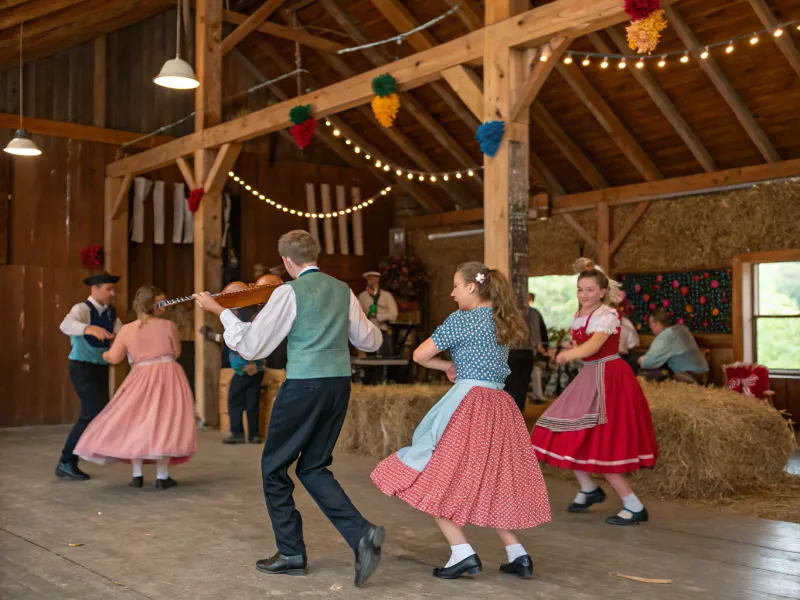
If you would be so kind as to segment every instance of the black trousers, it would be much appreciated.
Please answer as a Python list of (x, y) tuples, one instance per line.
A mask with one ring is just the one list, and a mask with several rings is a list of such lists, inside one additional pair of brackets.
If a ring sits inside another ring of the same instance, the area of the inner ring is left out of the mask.
[(248, 436), (254, 437), (259, 435), (260, 388), (263, 377), (263, 371), (254, 375), (234, 374), (230, 382), (228, 401), (228, 405), (230, 421), (230, 433), (234, 435), (243, 434), (243, 412), (247, 412)]
[(512, 397), (522, 413), (524, 413), (528, 388), (529, 388), (534, 361), (534, 351), (522, 349), (511, 349), (509, 353), (508, 365), (511, 371), (510, 375), (506, 379), (505, 391)]
[(103, 409), (109, 402), (109, 366), (70, 360), (68, 366), (69, 377), (80, 400), (81, 407), (79, 417), (68, 436), (62, 451), (60, 462), (77, 463), (79, 457), (72, 453), (78, 441), (88, 425)]
[(303, 539), (301, 515), (296, 509), (292, 495), (294, 484), (288, 474), (289, 467), (297, 460), (296, 474), (316, 503), (354, 551), (371, 524), (358, 511), (328, 468), (332, 463), (332, 452), (341, 430), (348, 407), (350, 392), (350, 377), (316, 379), (289, 379), (282, 385), (273, 406), (262, 458), (262, 478), (265, 498), (279, 552), (285, 555), (307, 555)]

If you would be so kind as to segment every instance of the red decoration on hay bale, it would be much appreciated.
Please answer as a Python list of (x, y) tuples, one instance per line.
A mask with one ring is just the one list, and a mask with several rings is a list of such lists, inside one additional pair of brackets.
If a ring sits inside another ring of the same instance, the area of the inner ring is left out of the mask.
[(193, 213), (196, 213), (199, 208), (200, 202), (204, 194), (203, 188), (198, 188), (191, 191), (188, 196), (187, 202), (189, 210)]
[(295, 124), (290, 128), (290, 132), (300, 149), (304, 150), (310, 143), (317, 126), (317, 121), (313, 117), (301, 123)]
[(628, 14), (632, 21), (636, 21), (644, 19), (651, 15), (655, 11), (660, 9), (660, 0), (625, 0), (624, 5), (624, 11)]

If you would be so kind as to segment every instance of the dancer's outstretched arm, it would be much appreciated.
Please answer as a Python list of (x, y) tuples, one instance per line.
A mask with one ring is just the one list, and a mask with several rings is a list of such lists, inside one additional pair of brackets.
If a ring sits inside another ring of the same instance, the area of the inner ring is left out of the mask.
[(443, 371), (447, 372), (452, 366), (452, 362), (436, 357), (441, 352), (436, 346), (432, 338), (427, 338), (420, 346), (415, 349), (413, 356), (413, 360), (418, 364), (426, 368)]

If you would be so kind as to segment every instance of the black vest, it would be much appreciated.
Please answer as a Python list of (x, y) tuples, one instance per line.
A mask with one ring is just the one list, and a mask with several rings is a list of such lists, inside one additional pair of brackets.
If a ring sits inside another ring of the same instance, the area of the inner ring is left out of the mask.
[[(101, 315), (91, 301), (87, 300), (83, 302), (89, 307), (91, 316), (90, 325), (101, 327), (111, 333), (113, 333), (116, 317), (115, 309), (110, 306)], [(84, 335), (86, 342), (94, 347), (102, 347), (109, 348), (111, 345), (111, 340), (107, 340), (101, 341), (90, 335)]]

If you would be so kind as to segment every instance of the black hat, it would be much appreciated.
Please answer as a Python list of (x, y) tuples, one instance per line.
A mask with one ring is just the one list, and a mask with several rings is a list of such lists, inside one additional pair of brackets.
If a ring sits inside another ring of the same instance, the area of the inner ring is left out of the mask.
[(83, 280), (83, 283), (88, 286), (100, 285), (109, 283), (114, 284), (118, 282), (120, 278), (119, 276), (115, 276), (105, 272), (100, 274), (96, 274), (88, 277)]

